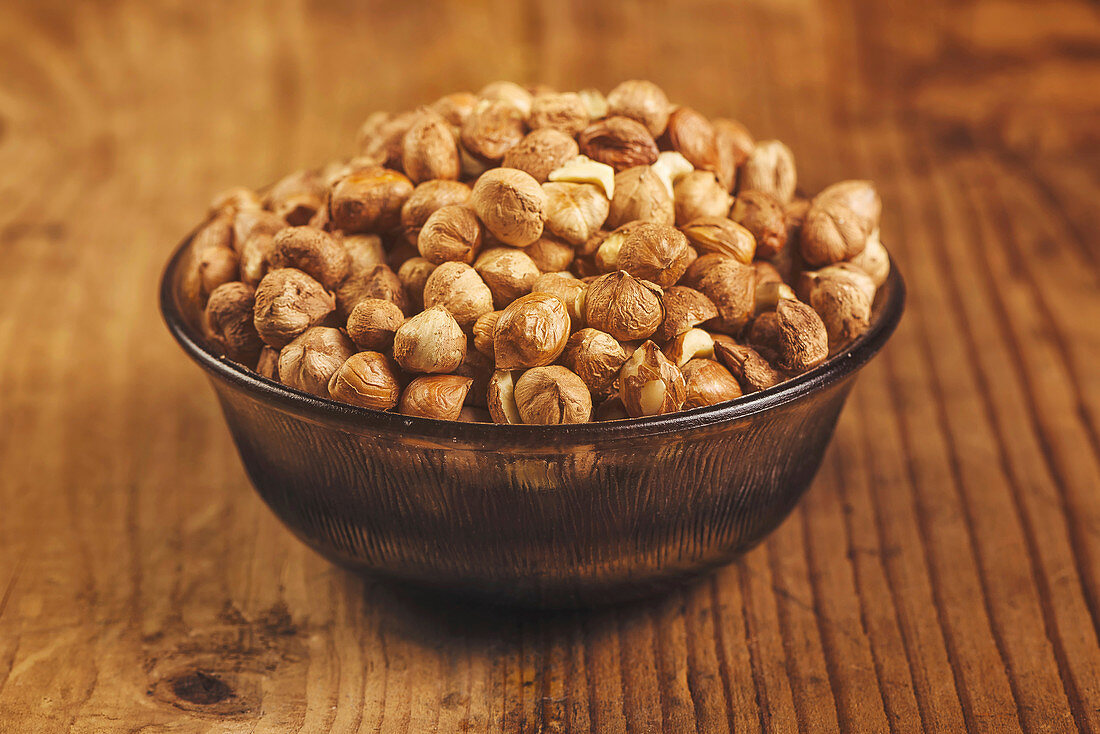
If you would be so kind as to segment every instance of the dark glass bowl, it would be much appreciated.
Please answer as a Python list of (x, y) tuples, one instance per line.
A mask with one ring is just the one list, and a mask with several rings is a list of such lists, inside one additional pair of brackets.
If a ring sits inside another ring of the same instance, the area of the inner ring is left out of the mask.
[(822, 365), (776, 387), (723, 404), (658, 417), (566, 426), (519, 426), (447, 422), (369, 410), (309, 395), (265, 378), (209, 351), (181, 293), (189, 239), (173, 255), (163, 275), (159, 300), (166, 325), (187, 354), (207, 372), (253, 486), (285, 525), (309, 546), (337, 564), (419, 586), (451, 592), (483, 601), (541, 607), (570, 607), (609, 603), (652, 594), (725, 562), (759, 542), (787, 516), (816, 473), (856, 373), (887, 342), (903, 311), (906, 288), (896, 266), (878, 294), (870, 330)]

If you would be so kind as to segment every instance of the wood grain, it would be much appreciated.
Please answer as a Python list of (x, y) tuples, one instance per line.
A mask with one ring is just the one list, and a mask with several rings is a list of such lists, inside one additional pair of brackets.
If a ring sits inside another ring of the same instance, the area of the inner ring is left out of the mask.
[[(0, 3), (0, 629), (0, 730), (40, 732), (959, 732), (1100, 732), (1100, 237), (1100, 52), (1100, 16), (1086, 0), (925, 2), (842, 0), (762, 0), (616, 3), (478, 0), (398, 5), (380, 2), (25, 1)], [(263, 184), (283, 171), (341, 154), (370, 110), (404, 108), (502, 77), (605, 90), (629, 77), (651, 77), (684, 102), (792, 145), (807, 192), (838, 178), (873, 177), (885, 197), (883, 233), (911, 285), (910, 309), (889, 349), (861, 375), (815, 486), (795, 513), (764, 545), (694, 587), (650, 603), (584, 613), (527, 615), (438, 603), (336, 570), (292, 540), (251, 492), (209, 390), (160, 325), (152, 294), (165, 257), (215, 191), (237, 183)]]

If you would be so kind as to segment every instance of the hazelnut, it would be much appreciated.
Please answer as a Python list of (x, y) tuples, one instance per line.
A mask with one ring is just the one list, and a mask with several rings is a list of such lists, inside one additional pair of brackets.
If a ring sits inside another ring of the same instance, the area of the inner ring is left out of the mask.
[(570, 330), (575, 331), (583, 327), (585, 323), (585, 304), (589, 285), (566, 273), (553, 272), (539, 276), (533, 283), (531, 293), (547, 293), (558, 297), (566, 305), (570, 319)]
[(714, 348), (716, 357), (737, 379), (744, 393), (751, 393), (770, 388), (780, 383), (783, 379), (782, 375), (777, 371), (755, 350), (750, 347), (727, 342), (716, 341)]
[(812, 266), (820, 266), (856, 257), (862, 252), (871, 233), (877, 228), (881, 209), (881, 201), (873, 184), (868, 181), (843, 181), (826, 188), (812, 200), (799, 235), (800, 250), (805, 262)]
[(572, 244), (578, 245), (586, 242), (593, 233), (599, 230), (607, 216), (609, 208), (608, 198), (599, 187), (583, 183), (550, 182), (542, 185), (545, 196), (546, 227), (554, 234)]
[(444, 375), (426, 375), (418, 377), (410, 382), (401, 396), (398, 412), (405, 415), (442, 420), (458, 420), (468, 393), (473, 382), (470, 378), (451, 374)]
[(417, 245), (419, 253), (427, 260), (437, 265), (450, 261), (469, 263), (473, 262), (482, 244), (482, 229), (477, 217), (471, 209), (460, 205), (448, 205), (440, 208), (431, 214), (420, 230)]
[(474, 423), (493, 423), (492, 418), (490, 413), (486, 409), (482, 408), (468, 406), (464, 406), (461, 411), (457, 420), (461, 422)]
[(495, 361), (494, 340), (496, 325), (503, 311), (492, 311), (480, 316), (475, 322), (472, 328), (475, 350)]
[(609, 112), (609, 105), (605, 96), (598, 89), (590, 88), (586, 88), (577, 93), (584, 103), (590, 119), (599, 119), (607, 116)]
[(263, 346), (254, 324), (255, 289), (249, 285), (239, 282), (230, 282), (219, 286), (211, 294), (204, 311), (202, 325), (204, 335), (210, 345), (233, 361), (248, 366), (256, 364)]
[(352, 355), (333, 373), (328, 384), (328, 395), (334, 399), (357, 406), (378, 410), (388, 410), (396, 406), (401, 393), (401, 389), (390, 361), (385, 355), (376, 351), (364, 351)]
[(220, 192), (213, 197), (210, 203), (210, 215), (216, 215), (225, 213), (234, 216), (239, 212), (249, 210), (259, 212), (262, 208), (262, 201), (255, 191), (247, 187), (237, 186)]
[(256, 372), (266, 378), (275, 381), (279, 381), (278, 372), (278, 363), (279, 351), (269, 346), (264, 345), (261, 350), (256, 365)]
[(772, 195), (765, 192), (749, 190), (739, 194), (730, 212), (730, 218), (744, 227), (754, 236), (756, 244), (756, 256), (765, 259), (771, 258), (782, 252), (787, 240), (787, 229), (784, 209)]
[(270, 211), (259, 209), (242, 209), (234, 215), (232, 223), (233, 234), (232, 239), (232, 246), (243, 255), (243, 246), (251, 236), (262, 233), (272, 236), (287, 225), (285, 221)]
[(366, 272), (354, 273), (344, 280), (336, 290), (336, 301), (339, 314), (344, 317), (350, 314), (357, 303), (366, 298), (377, 298), (391, 301), (404, 313), (409, 312), (409, 302), (402, 283), (395, 273), (387, 265), (381, 264)]
[(620, 397), (630, 417), (656, 416), (681, 410), (686, 398), (686, 386), (682, 372), (660, 350), (653, 341), (647, 341), (638, 347), (624, 364), (620, 372)]
[(333, 290), (345, 277), (349, 268), (350, 258), (344, 247), (329, 233), (309, 226), (286, 227), (275, 235), (268, 257), (271, 268), (296, 268), (306, 273), (318, 281), (328, 290)]
[(403, 151), (403, 142), (405, 135), (418, 118), (418, 113), (414, 111), (408, 111), (398, 114), (380, 112), (372, 114), (361, 126), (358, 135), (358, 148), (360, 156), (386, 166), (395, 167), (401, 163)]
[(302, 271), (290, 268), (269, 271), (256, 288), (254, 310), (254, 325), (264, 342), (276, 348), (281, 348), (308, 329), (324, 320), (335, 308), (335, 299), (320, 283)]
[(740, 170), (738, 190), (742, 192), (754, 190), (769, 193), (782, 204), (788, 203), (794, 195), (797, 179), (795, 164), (793, 154), (785, 144), (777, 140), (766, 140), (756, 144)]
[(448, 310), (463, 330), (469, 329), (480, 316), (493, 310), (493, 295), (489, 288), (474, 269), (465, 263), (453, 262), (445, 262), (437, 267), (428, 277), (423, 292), (424, 306), (429, 309), (435, 306), (441, 306)]
[(610, 334), (619, 341), (625, 341), (648, 338), (656, 332), (664, 318), (660, 287), (653, 283), (635, 278), (625, 271), (621, 270), (598, 277), (589, 284), (585, 304), (585, 321), (587, 325)]
[(706, 330), (694, 328), (677, 335), (666, 344), (663, 351), (667, 358), (679, 367), (683, 367), (688, 361), (697, 358), (714, 359), (714, 339)]
[(820, 364), (828, 357), (829, 345), (829, 337), (824, 323), (815, 310), (808, 305), (796, 300), (780, 300), (775, 313), (777, 318), (779, 346), (778, 355), (778, 364), (782, 369), (792, 372), (802, 372)]
[(657, 85), (645, 80), (631, 80), (620, 83), (607, 96), (608, 114), (618, 115), (633, 119), (643, 124), (652, 137), (660, 136), (665, 130), (669, 118), (670, 106), (667, 96)]
[(621, 368), (628, 356), (626, 351), (611, 335), (593, 328), (584, 328), (573, 334), (569, 339), (561, 359), (562, 364), (581, 378), (593, 396), (606, 397), (615, 389), (615, 383)]
[(324, 205), (326, 194), (326, 187), (315, 172), (302, 170), (288, 175), (269, 188), (263, 201), (266, 208), (292, 226), (305, 225)]
[(475, 349), (467, 349), (466, 355), (461, 365), (456, 369), (454, 374), (471, 379), (473, 383), (467, 396), (467, 403), (476, 407), (487, 408), (487, 394), (489, 381), (494, 371), (494, 365), (493, 360)]
[(524, 248), (524, 252), (528, 255), (542, 273), (554, 273), (567, 270), (574, 257), (574, 251), (573, 247), (545, 234), (534, 243)]
[(697, 169), (718, 171), (718, 153), (715, 129), (707, 118), (692, 108), (682, 106), (675, 109), (669, 117), (663, 139), (672, 150), (680, 153)]
[(744, 264), (750, 264), (753, 260), (757, 247), (757, 242), (752, 233), (743, 226), (723, 216), (703, 217), (693, 220), (680, 228), (690, 242), (701, 254), (716, 253), (733, 259)]
[(399, 327), (394, 338), (393, 357), (401, 367), (411, 372), (428, 373), (450, 373), (460, 366), (465, 356), (467, 346), (466, 337), (458, 323), (447, 309), (436, 305), (414, 316)]
[(715, 132), (716, 149), (718, 155), (716, 172), (720, 183), (729, 191), (733, 191), (737, 181), (737, 170), (748, 158), (754, 147), (754, 140), (746, 127), (739, 122), (727, 119), (717, 119), (712, 122)]
[(726, 254), (714, 252), (709, 252), (698, 257), (691, 263), (680, 280), (679, 284), (698, 290), (698, 283), (707, 272), (715, 265), (724, 261), (732, 259)]
[(509, 370), (496, 370), (490, 378), (487, 395), (487, 406), (493, 421), (499, 424), (522, 424), (523, 422), (517, 407), (514, 392), (516, 373)]
[(373, 298), (360, 300), (352, 310), (347, 320), (346, 329), (348, 335), (358, 348), (371, 351), (384, 352), (391, 350), (395, 333), (404, 321), (404, 316), (400, 309), (390, 301)]
[(731, 198), (728, 192), (720, 185), (713, 172), (696, 170), (679, 178), (675, 184), (673, 198), (676, 224), (681, 225), (703, 217), (723, 217), (728, 214), (731, 204)]
[(435, 179), (458, 179), (460, 172), (460, 162), (457, 144), (448, 124), (440, 115), (428, 109), (420, 111), (415, 121), (403, 138), (403, 168), (408, 178), (417, 183)]
[(674, 151), (664, 151), (659, 154), (657, 160), (650, 168), (657, 174), (664, 186), (671, 200), (674, 193), (674, 188), (676, 181), (696, 169), (681, 153)]
[(402, 207), (413, 191), (412, 182), (399, 172), (379, 167), (370, 167), (348, 176), (337, 182), (332, 190), (329, 204), (331, 221), (335, 227), (347, 233), (372, 232), (379, 233), (387, 231), (399, 225)]
[(521, 420), (526, 424), (556, 425), (589, 422), (592, 411), (592, 399), (586, 384), (575, 374), (565, 367), (556, 365), (531, 368), (524, 372), (514, 384), (514, 398)]
[(783, 282), (769, 281), (762, 282), (757, 281), (755, 292), (755, 305), (754, 310), (756, 314), (775, 310), (780, 300), (796, 298), (796, 294), (790, 286)]
[(530, 292), (535, 281), (540, 275), (539, 269), (533, 260), (527, 255), (525, 250), (507, 247), (486, 250), (474, 263), (474, 268), (491, 291), (494, 305), (502, 309), (517, 298)]
[(578, 141), (581, 153), (596, 161), (609, 165), (618, 172), (634, 166), (651, 164), (656, 160), (659, 151), (653, 138), (644, 125), (628, 117), (613, 116), (592, 124), (579, 134)]
[(850, 283), (865, 294), (869, 302), (873, 302), (877, 289), (873, 280), (865, 271), (849, 262), (841, 262), (813, 271), (804, 271), (799, 277), (799, 290), (808, 297), (812, 285), (823, 279), (839, 279)]
[(449, 124), (459, 129), (475, 109), (479, 101), (477, 96), (468, 92), (456, 92), (441, 97), (430, 105), (430, 109), (441, 116)]
[(605, 225), (610, 228), (615, 228), (636, 220), (650, 221), (660, 224), (670, 225), (674, 223), (674, 208), (671, 194), (654, 168), (649, 166), (635, 166), (624, 170), (616, 174), (614, 180), (614, 191)]
[(777, 269), (772, 263), (765, 261), (753, 261), (751, 264), (756, 273), (756, 281), (758, 285), (765, 283), (784, 283), (781, 275)]
[(788, 243), (791, 248), (799, 248), (802, 228), (811, 203), (808, 199), (796, 198), (783, 206), (783, 210)]
[(208, 296), (221, 285), (238, 280), (240, 263), (240, 257), (233, 249), (222, 247), (209, 247), (197, 254), (196, 269), (203, 297)]
[(397, 273), (398, 278), (402, 285), (408, 301), (414, 311), (423, 310), (423, 292), (427, 279), (437, 266), (423, 257), (413, 257), (404, 261)]
[(420, 230), (434, 212), (443, 207), (451, 205), (463, 205), (468, 202), (471, 191), (469, 186), (458, 181), (444, 180), (428, 180), (418, 185), (402, 206), (401, 215), (401, 223), (406, 239), (410, 244), (417, 245)]
[(689, 266), (691, 249), (686, 236), (673, 226), (643, 222), (630, 229), (623, 239), (618, 252), (617, 267), (637, 278), (651, 281), (662, 287), (669, 287), (679, 280)]
[(479, 160), (492, 163), (500, 161), (509, 150), (523, 139), (525, 132), (523, 116), (512, 104), (498, 101), (482, 101), (462, 126), (460, 137), (463, 148)]
[(877, 228), (868, 238), (863, 252), (853, 258), (848, 262), (867, 273), (876, 287), (881, 287), (887, 280), (890, 270), (890, 260), (888, 252), (880, 240)]
[(587, 107), (581, 97), (575, 93), (559, 93), (536, 96), (532, 102), (527, 122), (531, 129), (552, 128), (557, 129), (572, 137), (588, 126), (590, 119)]
[(710, 299), (716, 306), (719, 316), (714, 326), (715, 330), (735, 335), (745, 327), (753, 316), (755, 305), (755, 271), (751, 267), (731, 259), (725, 259), (717, 262), (704, 273), (697, 285), (697, 289)]
[(608, 199), (613, 198), (615, 187), (615, 173), (613, 168), (606, 164), (595, 161), (583, 155), (577, 155), (549, 173), (548, 180), (552, 182), (556, 182), (590, 184), (599, 188)]
[(536, 367), (550, 364), (555, 361), (564, 349), (569, 335), (570, 321), (566, 304), (555, 296), (545, 293), (531, 293), (515, 300), (503, 310), (494, 330), (494, 355), (498, 370)]
[(281, 349), (278, 364), (278, 371), (281, 382), (290, 387), (322, 397), (329, 397), (328, 385), (333, 375), (355, 351), (354, 345), (339, 329), (327, 327), (311, 327)]
[(678, 335), (714, 318), (718, 318), (718, 310), (710, 299), (695, 289), (683, 286), (674, 286), (664, 290), (662, 297), (665, 317), (657, 334), (662, 342), (668, 342)]
[(829, 336), (830, 347), (836, 348), (859, 336), (869, 328), (874, 292), (874, 285), (870, 278), (861, 271), (855, 272), (840, 270), (834, 266), (815, 273), (804, 274), (804, 279), (808, 281), (807, 303), (820, 315)]
[(527, 118), (532, 111), (533, 96), (530, 92), (514, 82), (506, 81), (496, 81), (488, 84), (479, 91), (478, 96), (483, 100), (505, 103), (517, 111), (522, 118)]
[(714, 405), (736, 399), (742, 395), (742, 391), (736, 378), (724, 367), (717, 362), (710, 359), (692, 359), (681, 367), (686, 386), (686, 398), (683, 408), (688, 409)]
[(235, 240), (235, 235), (232, 218), (224, 214), (213, 218), (200, 227), (192, 237), (190, 247), (192, 256), (196, 258), (207, 250), (216, 248), (233, 250), (236, 245)]
[(505, 154), (501, 166), (521, 170), (527, 173), (540, 183), (547, 181), (551, 172), (559, 168), (578, 155), (579, 147), (573, 138), (558, 130), (551, 128), (542, 128), (529, 133)]
[(516, 169), (498, 168), (487, 171), (479, 177), (473, 188), (470, 203), (480, 220), (502, 243), (522, 248), (536, 241), (542, 234), (544, 221), (546, 217), (546, 195), (540, 185), (529, 175)]
[(777, 363), (783, 348), (779, 325), (779, 319), (776, 311), (765, 311), (756, 316), (753, 320), (748, 331), (747, 339), (752, 348), (758, 352), (769, 363)]
[(338, 240), (349, 257), (348, 274), (368, 272), (378, 265), (386, 263), (386, 253), (380, 237), (376, 235), (347, 235)]

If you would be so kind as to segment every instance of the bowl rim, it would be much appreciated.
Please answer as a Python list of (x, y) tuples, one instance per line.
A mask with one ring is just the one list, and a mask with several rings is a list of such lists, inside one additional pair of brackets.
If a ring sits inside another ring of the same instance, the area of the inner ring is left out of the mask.
[(266, 403), (273, 402), (286, 411), (327, 424), (334, 424), (360, 431), (365, 429), (454, 444), (483, 443), (494, 449), (510, 445), (525, 446), (547, 445), (557, 450), (562, 444), (590, 444), (625, 438), (681, 433), (745, 418), (779, 407), (842, 380), (865, 365), (885, 344), (901, 319), (906, 298), (905, 282), (892, 255), (888, 279), (878, 291), (887, 298), (875, 308), (869, 329), (819, 366), (772, 387), (724, 403), (658, 416), (562, 425), (521, 425), (451, 421), (418, 417), (360, 407), (309, 394), (267, 378), (210, 350), (185, 316), (175, 286), (176, 276), (198, 227), (177, 246), (162, 272), (159, 291), (159, 307), (167, 328), (186, 353), (208, 373)]

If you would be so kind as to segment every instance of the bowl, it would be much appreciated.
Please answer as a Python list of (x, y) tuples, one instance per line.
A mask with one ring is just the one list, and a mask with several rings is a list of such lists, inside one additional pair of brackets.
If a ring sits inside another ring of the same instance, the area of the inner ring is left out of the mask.
[(187, 354), (207, 372), (252, 485), (277, 516), (304, 543), (337, 564), (393, 580), (491, 603), (547, 608), (591, 606), (651, 595), (706, 572), (758, 543), (787, 516), (813, 479), (857, 372), (883, 347), (902, 314), (906, 289), (895, 264), (877, 296), (870, 330), (822, 365), (770, 389), (726, 403), (657, 417), (565, 426), (503, 425), (448, 422), (364, 409), (296, 391), (216, 355), (205, 346), (182, 287), (189, 237), (170, 259), (161, 281), (160, 304), (167, 326)]

